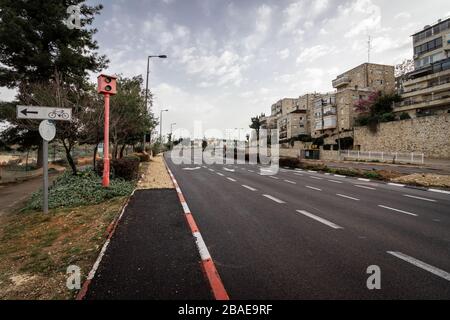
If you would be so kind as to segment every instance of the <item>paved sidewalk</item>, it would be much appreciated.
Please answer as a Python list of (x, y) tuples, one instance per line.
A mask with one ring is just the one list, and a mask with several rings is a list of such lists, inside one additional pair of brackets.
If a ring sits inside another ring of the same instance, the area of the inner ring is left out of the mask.
[[(37, 191), (42, 188), (43, 182), (42, 177), (38, 177), (26, 181), (15, 183), (0, 185), (0, 215), (9, 213), (15, 210), (20, 209), (24, 202), (31, 197), (31, 194)], [(49, 179), (50, 183), (56, 178), (58, 174), (54, 173), (49, 175)]]
[(85, 299), (92, 300), (114, 300), (118, 299), (149, 300), (208, 300), (213, 298), (207, 281), (200, 264), (201, 260), (192, 235), (185, 220), (182, 208), (175, 189), (155, 189), (151, 190), (138, 190), (131, 200), (112, 238), (95, 276), (90, 285)]

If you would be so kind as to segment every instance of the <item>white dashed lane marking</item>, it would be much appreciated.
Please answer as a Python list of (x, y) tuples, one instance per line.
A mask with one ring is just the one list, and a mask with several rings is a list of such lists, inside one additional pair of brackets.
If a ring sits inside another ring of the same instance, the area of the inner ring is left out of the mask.
[(417, 216), (416, 217), (419, 215), (413, 213), (397, 209), (389, 207), (383, 205), (379, 205), (379, 207), (389, 210), (405, 214), (413, 216)]
[(420, 200), (431, 202), (438, 202), (435, 200), (426, 198), (415, 196), (409, 195), (405, 195), (403, 196), (407, 197)]
[(322, 189), (317, 188), (309, 186), (305, 186), (306, 188), (317, 191), (322, 191)]
[(377, 190), (374, 188), (362, 185), (355, 185), (355, 187), (361, 188), (369, 190)]
[(243, 185), (241, 186), (249, 190), (254, 192), (258, 190), (256, 189), (246, 185)]
[(448, 281), (450, 281), (450, 273), (435, 267), (424, 262), (404, 254), (400, 252), (396, 252), (388, 251), (387, 253), (398, 258), (411, 264), (415, 266), (431, 273)]
[(337, 196), (348, 199), (356, 201), (360, 201), (360, 199), (345, 195), (341, 194), (336, 194)]
[(302, 210), (297, 210), (297, 212), (305, 216), (317, 221), (330, 227), (334, 229), (343, 229), (343, 228), (327, 220), (312, 214), (306, 211)]
[(280, 204), (284, 204), (285, 202), (279, 199), (269, 195), (262, 195), (265, 197), (275, 202)]

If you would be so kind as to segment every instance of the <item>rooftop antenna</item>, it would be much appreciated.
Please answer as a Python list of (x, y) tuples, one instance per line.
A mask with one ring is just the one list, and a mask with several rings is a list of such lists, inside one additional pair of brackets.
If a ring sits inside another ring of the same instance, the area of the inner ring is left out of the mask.
[(372, 44), (372, 40), (370, 34), (368, 37), (368, 63), (370, 63), (371, 54)]

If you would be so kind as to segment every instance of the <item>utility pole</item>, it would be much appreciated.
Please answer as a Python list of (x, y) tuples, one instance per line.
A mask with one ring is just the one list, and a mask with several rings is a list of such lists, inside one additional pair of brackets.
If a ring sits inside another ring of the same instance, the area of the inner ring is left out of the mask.
[(170, 110), (166, 109), (165, 110), (161, 110), (160, 113), (160, 144), (162, 144), (163, 143), (162, 136), (163, 119), (163, 112), (167, 112)]

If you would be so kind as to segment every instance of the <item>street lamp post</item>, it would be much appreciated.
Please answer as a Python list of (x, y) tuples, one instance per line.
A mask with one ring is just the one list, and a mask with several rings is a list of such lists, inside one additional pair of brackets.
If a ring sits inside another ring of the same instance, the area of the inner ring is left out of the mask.
[(171, 140), (171, 150), (172, 148), (174, 139), (173, 134), (173, 128), (176, 124), (177, 123), (173, 123), (169, 126), (171, 126), (170, 134)]
[(166, 109), (165, 110), (161, 110), (160, 113), (160, 141), (161, 145), (163, 143), (162, 136), (163, 119), (162, 117), (163, 113), (163, 112), (167, 112), (170, 110)]
[[(153, 58), (166, 59), (167, 57), (167, 55), (149, 55), (147, 61), (147, 71), (146, 82), (145, 101), (145, 106), (148, 112), (148, 101), (149, 81), (150, 65), (149, 67), (150, 59)], [(143, 145), (143, 152), (145, 152), (145, 146), (146, 138), (146, 134), (144, 134)], [(151, 139), (151, 131), (150, 133), (150, 141)]]

